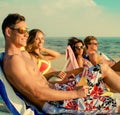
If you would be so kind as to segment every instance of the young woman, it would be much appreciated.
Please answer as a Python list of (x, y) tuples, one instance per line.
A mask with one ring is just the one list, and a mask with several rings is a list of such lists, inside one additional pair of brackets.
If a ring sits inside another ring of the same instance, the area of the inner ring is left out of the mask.
[(87, 65), (91, 66), (92, 64), (87, 60), (83, 58), (84, 52), (84, 45), (83, 41), (75, 37), (70, 37), (72, 38), (68, 39), (68, 46), (69, 44), (75, 56), (79, 67), (82, 67), (87, 64)]
[[(45, 40), (44, 36), (45, 36), (43, 32), (39, 29), (33, 29), (29, 32), (29, 36), (27, 42), (27, 46), (25, 47), (26, 51), (30, 54), (31, 58), (34, 62), (35, 63), (36, 63), (41, 73), (45, 76), (47, 80), (51, 80), (49, 79), (53, 77), (57, 78), (55, 77), (62, 78), (58, 80), (62, 81), (63, 77), (64, 79), (65, 77), (66, 76), (68, 72), (56, 71), (51, 66), (50, 60), (52, 60), (59, 57), (60, 55), (61, 54), (53, 50), (48, 49), (44, 47), (44, 38)], [(71, 72), (70, 73), (71, 75)], [(68, 75), (69, 77), (69, 74)]]
[(60, 55), (61, 54), (53, 50), (45, 48), (44, 45), (45, 39), (44, 35), (45, 36), (43, 32), (39, 29), (32, 29), (29, 33), (29, 37), (27, 41), (27, 46), (25, 48), (29, 53), (31, 57), (31, 58), (38, 66), (41, 73), (42, 71), (43, 76), (44, 75), (48, 73), (53, 71), (54, 70), (51, 66), (51, 64), (50, 60), (52, 60), (59, 57)]

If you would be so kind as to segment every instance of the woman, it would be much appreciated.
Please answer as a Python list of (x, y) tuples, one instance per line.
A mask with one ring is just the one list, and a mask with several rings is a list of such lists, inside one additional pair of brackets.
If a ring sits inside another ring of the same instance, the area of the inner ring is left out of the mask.
[(61, 54), (53, 50), (48, 49), (44, 47), (44, 43), (45, 37), (43, 36), (45, 36), (43, 32), (39, 29), (32, 29), (29, 33), (29, 37), (27, 41), (27, 46), (25, 48), (29, 53), (31, 57), (31, 58), (38, 66), (41, 73), (42, 71), (43, 76), (44, 75), (53, 71), (54, 70), (51, 66), (50, 60), (52, 60), (59, 57), (60, 55)]
[(68, 41), (68, 46), (69, 44), (75, 56), (79, 67), (82, 67), (87, 64), (87, 65), (91, 66), (92, 64), (87, 60), (83, 58), (84, 50), (84, 45), (83, 41), (75, 37), (71, 37)]
[[(87, 80), (84, 75), (85, 75), (86, 71), (86, 67), (89, 68), (92, 66), (91, 62), (90, 62), (87, 60), (83, 58), (84, 50), (84, 45), (83, 41), (75, 37), (70, 37), (72, 38), (68, 39), (68, 46), (70, 46), (67, 52), (68, 52), (69, 52), (70, 60), (66, 68), (66, 70), (69, 70), (79, 68), (79, 67), (84, 68), (84, 72), (81, 74), (83, 74), (81, 78), (80, 79), (80, 80), (77, 85), (82, 86), (83, 85), (87, 85)], [(68, 53), (65, 54), (67, 55)], [(71, 56), (72, 55), (74, 56)], [(72, 59), (73, 58), (75, 59)]]
[[(50, 78), (54, 77), (57, 78), (57, 77), (61, 79), (54, 79), (54, 80), (58, 80), (63, 82), (65, 82), (61, 80), (63, 79), (67, 76), (65, 75), (70, 76), (68, 75), (72, 73), (70, 72), (71, 73), (67, 72), (68, 73), (60, 71), (55, 71), (51, 66), (50, 60), (52, 60), (60, 56), (60, 53), (57, 52), (46, 48), (44, 48), (44, 33), (39, 29), (34, 29), (29, 32), (29, 37), (27, 41), (27, 46), (25, 47), (26, 51), (30, 54), (31, 58), (38, 66), (40, 71), (47, 79), (48, 80), (50, 80)], [(53, 82), (53, 78), (52, 80)]]

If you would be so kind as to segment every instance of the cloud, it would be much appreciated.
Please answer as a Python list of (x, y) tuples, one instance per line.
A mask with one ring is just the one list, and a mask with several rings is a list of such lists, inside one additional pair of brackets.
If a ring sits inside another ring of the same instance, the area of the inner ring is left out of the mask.
[[(51, 16), (56, 15), (58, 14), (58, 16), (60, 12), (60, 14), (62, 13), (70, 12), (72, 13), (78, 11), (82, 12), (81, 13), (85, 11), (89, 11), (93, 10), (95, 13), (95, 11), (98, 12), (96, 11), (100, 12), (100, 10), (98, 6), (97, 6), (93, 0), (60, 0), (58, 1), (54, 0), (49, 1), (51, 2), (46, 2), (43, 4), (42, 4), (40, 9), (41, 13), (47, 16)], [(69, 14), (71, 13), (67, 13)]]
[[(97, 5), (93, 0), (63, 0), (55, 1), (57, 0), (52, 0), (49, 2), (45, 2), (42, 4), (41, 5), (39, 10), (41, 15), (40, 14), (41, 18), (40, 18), (42, 22), (45, 22), (45, 24), (50, 25), (48, 26), (53, 28), (50, 30), (49, 30), (51, 34), (57, 33), (55, 34), (57, 35), (67, 34), (67, 31), (70, 34), (78, 34), (83, 31), (84, 34), (86, 30), (90, 32), (93, 30), (93, 26), (96, 21), (99, 22), (99, 19), (102, 14), (102, 8)], [(40, 25), (46, 30), (49, 28), (45, 26), (47, 25), (42, 24)], [(63, 32), (65, 33), (62, 33)]]
[[(35, 0), (37, 1), (29, 0), (25, 0), (27, 1), (22, 0), (18, 1), (19, 0), (14, 0), (8, 1), (10, 0), (3, 0), (5, 1), (0, 1), (0, 12), (1, 16), (0, 19), (1, 23), (3, 19), (8, 13), (16, 12), (20, 13), (25, 16), (30, 29), (35, 28), (39, 28), (41, 29), (50, 36), (63, 36), (68, 35), (66, 36), (75, 35), (86, 35), (90, 34), (99, 35), (106, 35), (113, 34), (120, 35), (120, 32), (118, 32), (120, 29), (120, 24), (118, 23), (120, 19), (120, 14), (115, 15), (110, 12), (107, 11), (104, 6), (101, 6), (98, 4), (93, 0)], [(115, 30), (117, 27), (117, 31)]]

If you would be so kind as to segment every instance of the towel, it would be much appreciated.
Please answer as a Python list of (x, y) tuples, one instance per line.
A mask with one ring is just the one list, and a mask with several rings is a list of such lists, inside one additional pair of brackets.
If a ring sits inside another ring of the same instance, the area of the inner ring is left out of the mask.
[(5, 76), (2, 69), (2, 61), (4, 54), (5, 53), (0, 53), (0, 94), (2, 98), (9, 110), (12, 115), (44, 115), (46, 114), (40, 111), (38, 111), (38, 109), (34, 106), (32, 104), (26, 103), (24, 99), (20, 97), (22, 97), (22, 95), (19, 97), (14, 90), (5, 77)]
[(69, 71), (74, 69), (79, 68), (77, 61), (72, 49), (71, 48), (69, 44), (66, 49), (66, 57), (67, 63), (66, 70)]
[[(87, 79), (86, 83), (89, 87), (88, 91), (88, 95), (86, 97), (82, 98), (73, 99), (69, 100), (59, 101), (50, 101), (45, 103), (42, 110), (45, 111), (45, 112), (53, 115), (54, 114), (61, 114), (63, 113), (69, 115), (67, 114), (78, 115), (85, 115), (83, 114), (90, 115), (94, 115), (98, 114), (100, 115), (104, 114), (111, 115), (115, 114), (116, 109), (117, 105), (116, 103), (117, 103), (116, 99), (115, 99), (110, 96), (102, 95), (103, 94), (108, 91), (107, 90), (106, 86), (102, 80), (101, 69), (99, 65), (97, 65), (90, 68), (86, 68), (84, 73), (83, 73), (85, 78)], [(75, 78), (74, 80), (69, 82), (66, 84), (60, 84), (56, 83), (55, 85), (55, 89), (60, 90), (65, 90), (69, 91), (74, 89), (76, 84), (81, 80), (81, 76), (84, 76), (80, 73), (79, 75), (75, 76)], [(79, 76), (79, 81), (78, 79)]]

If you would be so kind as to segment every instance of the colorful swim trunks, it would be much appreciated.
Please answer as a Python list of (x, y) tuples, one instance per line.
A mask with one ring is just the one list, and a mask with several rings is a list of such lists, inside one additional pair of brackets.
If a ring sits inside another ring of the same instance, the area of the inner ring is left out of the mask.
[(77, 115), (86, 114), (92, 115), (97, 114), (107, 114), (115, 113), (117, 104), (116, 103), (116, 99), (114, 99), (110, 96), (101, 96), (105, 93), (108, 92), (107, 88), (102, 79), (101, 71), (100, 66), (101, 65), (97, 65), (90, 68), (89, 68), (86, 66), (84, 71), (75, 77), (75, 80), (71, 81), (70, 83), (64, 84), (58, 85), (60, 84), (56, 84), (55, 87), (56, 90), (73, 90), (76, 84), (80, 82), (80, 81), (83, 76), (86, 80), (89, 87), (89, 92), (87, 97), (83, 98), (69, 100), (59, 101), (51, 101), (46, 103), (43, 107), (43, 111), (50, 114), (61, 114), (61, 113)]

